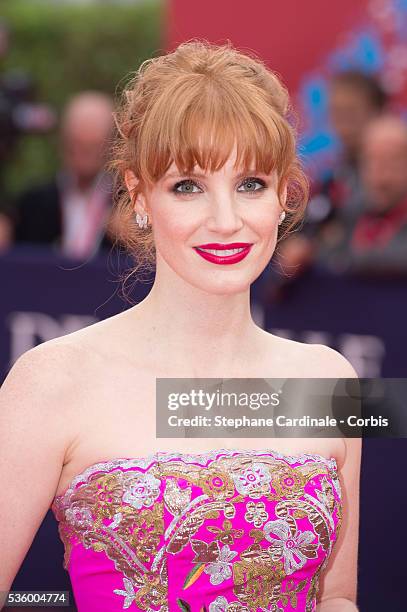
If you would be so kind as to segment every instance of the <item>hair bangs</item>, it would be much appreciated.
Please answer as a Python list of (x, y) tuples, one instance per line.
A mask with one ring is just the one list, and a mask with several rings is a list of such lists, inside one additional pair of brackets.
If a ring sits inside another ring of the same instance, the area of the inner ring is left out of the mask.
[(142, 152), (140, 174), (148, 183), (153, 184), (164, 175), (173, 162), (182, 174), (190, 174), (197, 166), (205, 172), (215, 172), (221, 169), (230, 157), (235, 154), (234, 167), (241, 171), (254, 171), (269, 174), (275, 169), (280, 175), (284, 169), (286, 135), (282, 134), (282, 128), (274, 116), (272, 108), (265, 103), (259, 108), (232, 92), (223, 91), (211, 82), (200, 80), (194, 83), (188, 82), (188, 88), (184, 88), (178, 83), (171, 96), (167, 95), (159, 101), (149, 118), (149, 125), (144, 126), (148, 138), (144, 140), (142, 134), (139, 143)]

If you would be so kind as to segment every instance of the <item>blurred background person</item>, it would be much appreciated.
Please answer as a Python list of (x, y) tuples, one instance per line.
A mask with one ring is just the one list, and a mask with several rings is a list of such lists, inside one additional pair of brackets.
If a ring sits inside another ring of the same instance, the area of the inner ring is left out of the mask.
[(342, 269), (347, 272), (389, 276), (407, 273), (407, 123), (401, 117), (386, 115), (371, 122), (367, 129), (362, 142), (360, 161), (360, 172), (363, 190), (360, 198), (361, 212), (355, 223), (351, 223), (339, 248), (328, 251), (322, 246), (319, 253), (319, 259), (329, 267)]
[(349, 70), (335, 74), (331, 79), (328, 93), (330, 117), (333, 129), (339, 142), (339, 157), (329, 176), (325, 180), (323, 187), (337, 183), (346, 185), (349, 197), (355, 189), (358, 192), (360, 155), (364, 133), (371, 120), (383, 113), (387, 102), (387, 96), (377, 77), (357, 70)]
[(302, 230), (295, 232), (280, 245), (279, 267), (290, 278), (296, 278), (313, 263), (318, 252), (320, 243), (334, 248), (343, 243), (350, 224), (354, 223), (361, 212), (361, 193), (362, 189), (360, 171), (361, 148), (365, 131), (372, 120), (378, 117), (385, 111), (387, 103), (387, 95), (378, 78), (357, 70), (347, 70), (336, 73), (329, 82), (328, 100), (331, 123), (339, 144), (339, 154), (336, 162), (332, 169), (326, 171), (323, 177), (313, 185), (312, 192)]
[(28, 189), (17, 198), (15, 212), (15, 242), (50, 244), (65, 255), (72, 258), (85, 259), (97, 253), (100, 248), (109, 247), (113, 244), (107, 233), (107, 226), (112, 204), (112, 183), (110, 175), (105, 171), (106, 156), (113, 126), (113, 102), (109, 95), (96, 91), (86, 91), (75, 95), (70, 99), (63, 112), (60, 135), (61, 167), (51, 181)]
[[(312, 247), (312, 255), (306, 263), (316, 263), (319, 267), (336, 274), (361, 274), (390, 277), (407, 274), (407, 122), (397, 115), (385, 114), (371, 121), (367, 127), (360, 146), (358, 168), (360, 185), (357, 199), (355, 194), (353, 214), (344, 214), (337, 220), (335, 233), (321, 233), (314, 241), (301, 234), (289, 244), (292, 252), (291, 265), (294, 260), (296, 245), (303, 241)], [(304, 259), (301, 252), (297, 257), (298, 267), (304, 266)]]

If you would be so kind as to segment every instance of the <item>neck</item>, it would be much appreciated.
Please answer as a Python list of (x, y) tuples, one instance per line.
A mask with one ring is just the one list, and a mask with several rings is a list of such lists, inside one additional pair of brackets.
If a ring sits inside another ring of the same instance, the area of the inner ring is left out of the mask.
[(250, 308), (250, 288), (239, 293), (227, 294), (209, 293), (193, 286), (185, 281), (166, 266), (157, 263), (156, 277), (152, 288), (146, 299), (132, 309), (134, 317), (139, 320), (143, 335), (151, 348), (151, 359), (155, 358), (157, 363), (166, 364), (185, 372), (185, 376), (211, 377), (226, 376), (225, 372), (240, 371), (241, 376), (245, 376), (245, 367), (259, 359), (259, 353), (264, 346), (264, 331), (256, 325), (252, 318)]

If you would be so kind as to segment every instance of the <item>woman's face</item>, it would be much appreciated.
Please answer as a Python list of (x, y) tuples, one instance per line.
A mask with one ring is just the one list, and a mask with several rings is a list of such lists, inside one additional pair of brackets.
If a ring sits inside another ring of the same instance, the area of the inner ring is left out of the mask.
[(157, 271), (161, 275), (174, 273), (193, 286), (209, 293), (230, 294), (245, 291), (264, 269), (272, 256), (276, 244), (279, 216), (282, 210), (277, 197), (277, 177), (275, 171), (269, 175), (260, 174), (254, 171), (241, 174), (233, 168), (234, 158), (230, 157), (221, 170), (213, 173), (204, 173), (198, 166), (191, 175), (181, 175), (173, 162), (165, 175), (146, 193), (138, 196), (135, 211), (148, 213), (154, 236), (157, 258)]

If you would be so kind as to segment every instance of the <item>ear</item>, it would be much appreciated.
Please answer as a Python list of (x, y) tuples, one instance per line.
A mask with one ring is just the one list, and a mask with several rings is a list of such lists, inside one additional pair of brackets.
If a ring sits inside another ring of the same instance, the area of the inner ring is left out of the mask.
[(288, 185), (287, 181), (284, 181), (283, 189), (282, 192), (280, 200), (280, 204), (284, 209), (287, 201), (288, 191)]
[(136, 197), (134, 199), (134, 193), (139, 183), (139, 180), (134, 173), (134, 172), (129, 169), (125, 170), (124, 178), (127, 189), (130, 195), (134, 209), (134, 212), (138, 212), (139, 214), (143, 215), (147, 212), (145, 200), (144, 196), (141, 192), (137, 193)]

